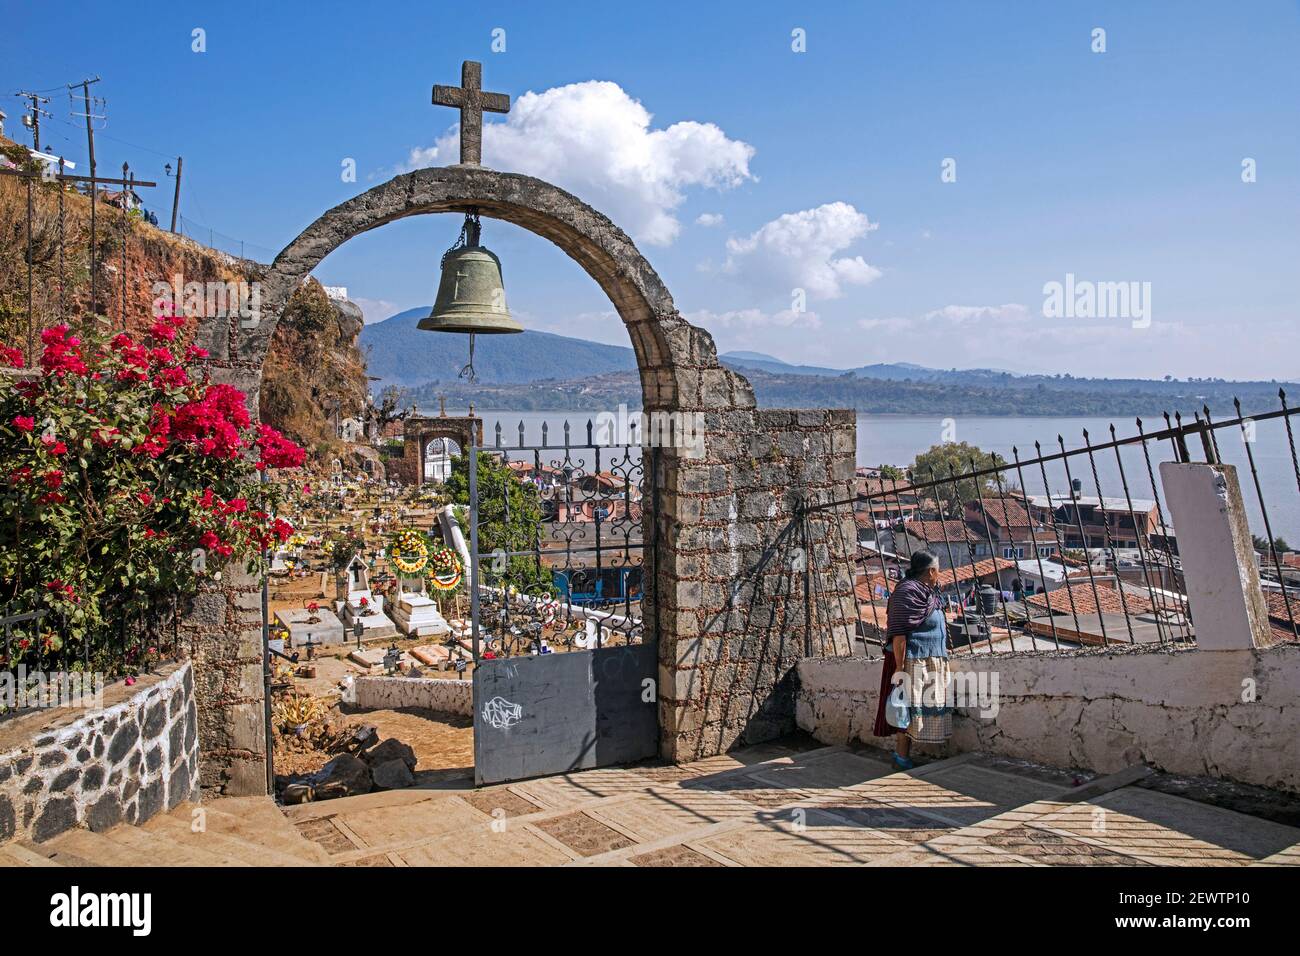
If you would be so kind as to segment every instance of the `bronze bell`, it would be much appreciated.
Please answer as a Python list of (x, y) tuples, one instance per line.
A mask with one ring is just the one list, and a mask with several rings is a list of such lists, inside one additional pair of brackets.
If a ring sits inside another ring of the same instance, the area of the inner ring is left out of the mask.
[(477, 213), (469, 213), (457, 243), (442, 258), (440, 283), (431, 314), (417, 323), (420, 330), (481, 334), (516, 333), (524, 331), (523, 326), (512, 318), (506, 306), (500, 262), (495, 254), (479, 244), (480, 228)]

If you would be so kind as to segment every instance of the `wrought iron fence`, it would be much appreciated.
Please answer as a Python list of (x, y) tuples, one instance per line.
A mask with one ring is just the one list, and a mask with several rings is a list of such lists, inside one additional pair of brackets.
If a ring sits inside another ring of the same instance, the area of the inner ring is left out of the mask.
[[(634, 422), (624, 443), (601, 442), (595, 434), (596, 424), (588, 419), (584, 434), (576, 439), (568, 421), (563, 422), (561, 442), (552, 444), (549, 424), (541, 423), (539, 443), (529, 443), (522, 421), (514, 444), (507, 444), (500, 423), (488, 447), (479, 450), (502, 462), (516, 481), (485, 490), (477, 474), (471, 492), (471, 551), (477, 551), (482, 583), (471, 599), (476, 659), (482, 650), (497, 656), (599, 648), (607, 645), (643, 643), (644, 637), (643, 601), (646, 568), (643, 514), (653, 507), (653, 448), (641, 448)], [(511, 534), (512, 493), (521, 485), (538, 515), (531, 532)]]
[[(112, 623), (88, 630), (68, 610), (57, 607), (28, 608), (11, 605), (0, 608), (0, 674), (6, 675), (6, 691), (55, 679), (60, 675), (96, 675), (107, 681), (126, 675), (149, 672), (160, 662), (174, 657), (180, 644), (181, 609), (176, 599), (144, 609), (122, 607), (105, 611), (105, 619)], [(0, 713), (17, 709), (8, 701), (0, 698)], [(34, 695), (29, 698), (32, 706), (38, 706)]]
[(1115, 645), (1183, 645), (1195, 642), (1195, 624), (1187, 598), (1175, 527), (1161, 494), (1156, 468), (1161, 460), (1223, 462), (1237, 465), (1255, 543), (1260, 579), (1275, 642), (1300, 641), (1300, 556), (1282, 536), (1300, 530), (1300, 468), (1292, 418), (1297, 412), (1279, 390), (1280, 408), (1250, 417), (1237, 404), (1234, 418), (1216, 422), (1206, 407), (1187, 420), (1165, 414), (1162, 428), (1151, 430), (1138, 418), (1135, 434), (1120, 438), (1113, 424), (1103, 441), (1083, 430), (1081, 446), (1069, 447), (1061, 434), (1050, 448), (1035, 442), (1032, 457), (1013, 447), (1010, 459), (954, 461), (934, 472), (882, 479), (854, 500), (859, 532), (855, 573), (860, 653), (880, 654), (885, 646), (887, 601), (913, 552), (925, 548), (940, 560), (940, 585), (953, 653), (1060, 651)]

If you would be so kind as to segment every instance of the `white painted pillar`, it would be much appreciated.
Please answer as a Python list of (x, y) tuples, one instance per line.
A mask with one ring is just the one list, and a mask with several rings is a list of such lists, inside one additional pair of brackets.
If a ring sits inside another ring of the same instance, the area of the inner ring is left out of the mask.
[(1172, 518), (1199, 650), (1247, 650), (1272, 644), (1266, 604), (1261, 588), (1250, 531), (1235, 468), (1231, 465), (1165, 462), (1160, 464), (1161, 479)]

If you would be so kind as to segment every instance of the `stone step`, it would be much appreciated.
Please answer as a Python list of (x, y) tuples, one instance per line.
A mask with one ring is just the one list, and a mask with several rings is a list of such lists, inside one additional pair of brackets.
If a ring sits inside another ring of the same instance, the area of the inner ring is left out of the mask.
[[(298, 853), (288, 852), (281, 846), (275, 847), (264, 832), (253, 833), (247, 838), (228, 834), (210, 825), (203, 831), (193, 831), (190, 817), (165, 814), (154, 818), (144, 825), (144, 830), (163, 834), (181, 844), (195, 846), (231, 857), (248, 866), (315, 866), (321, 863), (309, 847)], [(209, 824), (213, 814), (209, 813)], [(280, 834), (268, 834), (275, 837)]]
[(7, 867), (57, 867), (65, 865), (19, 843), (11, 843), (0, 846), (0, 868)]
[(66, 866), (120, 866), (124, 867), (141, 865), (139, 853), (114, 842), (104, 835), (87, 830), (77, 829), (67, 831), (41, 844), (28, 844), (29, 848), (33, 849)]
[[(208, 831), (236, 838), (246, 843), (263, 846), (319, 864), (329, 863), (329, 856), (319, 845), (301, 836), (294, 825), (269, 797), (240, 797), (220, 799), (201, 805), (206, 812), (206, 824)], [(186, 808), (182, 819), (189, 821), (191, 808)]]
[(473, 788), (468, 785), (436, 789), (412, 788), (379, 791), (353, 796), (293, 805), (282, 808), (283, 815), (290, 821), (295, 824), (317, 819), (364, 810), (407, 806), (433, 799), (471, 792)]
[(123, 825), (101, 834), (82, 829), (67, 831), (42, 844), (22, 842), (0, 845), (0, 867), (17, 866), (313, 866), (329, 864), (329, 856), (323, 848), (302, 836), (269, 797), (223, 798), (203, 805), (205, 831), (192, 831), (193, 812), (198, 805), (185, 803), (138, 826)]
[(103, 834), (107, 839), (116, 845), (135, 854), (135, 862), (125, 865), (146, 866), (216, 866), (221, 867), (247, 865), (240, 860), (215, 848), (200, 847), (181, 842), (161, 832), (145, 830), (135, 826), (120, 826)]

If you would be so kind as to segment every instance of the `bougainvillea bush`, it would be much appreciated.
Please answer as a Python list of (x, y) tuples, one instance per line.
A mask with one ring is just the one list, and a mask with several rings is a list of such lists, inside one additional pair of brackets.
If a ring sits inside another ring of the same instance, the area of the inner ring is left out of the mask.
[[(158, 652), (158, 621), (234, 561), (253, 566), (263, 549), (293, 533), (288, 523), (275, 516), (278, 488), (259, 474), (266, 469), (301, 465), (305, 453), (272, 428), (251, 421), (243, 393), (228, 385), (211, 383), (204, 370), (205, 350), (177, 342), (186, 320), (177, 316), (156, 319), (143, 339), (91, 329), (77, 332), (62, 324), (43, 331), (39, 369), (27, 377), (0, 373), (0, 608), (12, 613), (46, 609), (47, 615), (36, 627), (17, 628), (9, 650), (0, 643), (0, 667), (49, 665), (54, 662), (114, 673), (131, 672)], [(0, 366), (22, 366), (21, 353), (0, 344)]]

